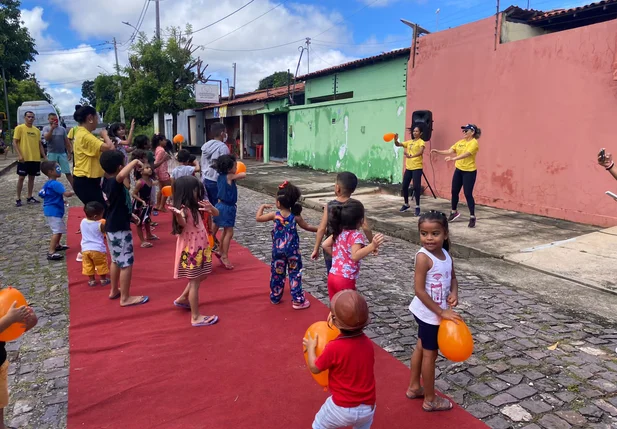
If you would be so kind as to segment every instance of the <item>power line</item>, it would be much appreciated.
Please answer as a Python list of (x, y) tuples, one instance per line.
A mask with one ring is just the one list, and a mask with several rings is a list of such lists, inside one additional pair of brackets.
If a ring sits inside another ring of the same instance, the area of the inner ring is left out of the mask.
[(54, 52), (52, 51), (47, 52), (43, 53), (39, 53), (38, 55), (45, 56), (58, 56), (71, 55), (83, 53), (90, 53), (94, 52), (96, 53), (106, 51), (114, 49), (110, 47), (106, 47), (104, 48), (94, 49), (93, 47), (92, 49), (74, 50), (65, 52), (60, 50)]
[[(48, 53), (54, 53), (58, 51), (56, 50), (47, 50), (43, 51), (39, 51), (38, 54), (40, 55)], [(89, 47), (92, 47), (103, 46), (109, 43), (107, 42), (103, 42), (98, 44), (93, 45), (89, 45)], [(76, 47), (74, 48), (64, 48), (67, 49), (85, 49), (85, 47)]]
[(228, 33), (217, 38), (209, 42), (204, 45), (205, 46), (209, 45), (235, 32), (245, 27), (259, 19), (277, 8), (288, 1), (289, 0), (284, 0), (279, 3), (264, 13), (258, 16), (252, 20), (233, 30)]
[(73, 83), (83, 82), (89, 80), (94, 80), (96, 77), (92, 78), (89, 78), (81, 79), (65, 82), (51, 83), (47, 83), (41, 82), (41, 85), (45, 87), (46, 86), (58, 86), (65, 85)]
[(399, 43), (409, 43), (410, 39), (406, 38), (407, 39), (394, 40), (386, 42), (376, 43), (355, 43), (333, 42), (329, 42), (318, 40), (312, 39), (316, 45), (325, 46), (339, 45), (350, 46), (378, 46)]
[(134, 31), (133, 33), (126, 42), (120, 44), (122, 45), (131, 44), (138, 33), (141, 26), (145, 17), (145, 15), (149, 6), (149, 0), (145, 0), (144, 4), (140, 13), (136, 26), (134, 27)]
[(250, 0), (250, 1), (234, 11), (222, 18), (218, 20), (199, 29), (192, 31), (191, 35), (192, 34), (194, 34), (198, 32), (213, 26), (214, 25), (226, 19), (235, 14), (249, 5), (255, 1), (256, 0)]
[(204, 47), (203, 49), (208, 50), (227, 52), (246, 52), (261, 51), (274, 49), (290, 45), (295, 44), (299, 42), (302, 42), (306, 39), (300, 39), (294, 41), (279, 45), (261, 48), (243, 49), (221, 49)]

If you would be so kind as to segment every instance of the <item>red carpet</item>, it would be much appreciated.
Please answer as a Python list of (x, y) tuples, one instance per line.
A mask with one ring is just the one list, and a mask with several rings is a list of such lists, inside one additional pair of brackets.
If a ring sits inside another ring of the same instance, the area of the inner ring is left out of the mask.
[[(200, 293), (203, 314), (219, 314), (220, 322), (213, 327), (191, 328), (189, 311), (174, 308), (172, 302), (183, 290), (185, 281), (172, 279), (175, 237), (169, 234), (171, 218), (168, 214), (157, 217), (160, 225), (155, 232), (163, 239), (150, 249), (137, 248), (131, 293), (149, 295), (152, 302), (142, 306), (120, 309), (119, 302), (107, 300), (108, 287), (89, 287), (75, 258), (79, 248), (80, 235), (74, 234), (83, 215), (81, 209), (70, 209), (67, 261), (70, 283), (70, 372), (68, 428), (139, 428), (286, 429), (308, 428), (327, 395), (313, 380), (304, 362), (301, 340), (309, 324), (327, 317), (328, 309), (311, 297), (312, 308), (301, 311), (292, 310), (287, 290), (283, 304), (275, 307), (269, 303), (269, 266), (253, 257), (248, 250), (234, 242), (230, 258), (236, 265), (235, 271), (226, 271), (217, 265), (213, 275), (203, 282)], [(376, 345), (377, 409), (373, 429), (390, 429), (418, 427), (473, 429), (487, 427), (460, 408), (447, 413), (426, 413), (421, 410), (421, 401), (408, 401), (404, 395), (409, 375), (408, 369)]]

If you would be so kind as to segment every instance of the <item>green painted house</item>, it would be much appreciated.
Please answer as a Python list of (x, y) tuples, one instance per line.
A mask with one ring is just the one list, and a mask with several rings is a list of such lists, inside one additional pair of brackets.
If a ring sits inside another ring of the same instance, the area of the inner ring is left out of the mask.
[(392, 183), (400, 183), (402, 177), (403, 153), (402, 148), (395, 148), (392, 142), (384, 142), (383, 134), (396, 131), (403, 138), (405, 131), (407, 64), (411, 50), (406, 48), (355, 61), (305, 75), (297, 79), (305, 81), (305, 104), (289, 106), (288, 164), (294, 166), (305, 166), (315, 169), (330, 171), (352, 171), (361, 179), (375, 179)]

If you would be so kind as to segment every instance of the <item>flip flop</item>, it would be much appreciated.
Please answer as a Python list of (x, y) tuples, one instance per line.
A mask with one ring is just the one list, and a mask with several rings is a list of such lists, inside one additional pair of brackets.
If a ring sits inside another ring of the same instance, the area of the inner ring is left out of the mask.
[(189, 309), (190, 311), (190, 305), (181, 303), (178, 303), (177, 300), (174, 300), (173, 302), (174, 306), (185, 309)]
[(424, 390), (421, 386), (421, 388), (415, 391), (414, 390), (414, 394), (410, 395), (406, 393), (406, 397), (411, 400), (421, 398), (425, 397), (424, 396)]
[(111, 300), (115, 300), (119, 298), (120, 298), (121, 294), (119, 291), (118, 293), (112, 296), (109, 296), (110, 301)]
[(442, 397), (436, 396), (434, 402), (424, 402), (422, 407), (425, 412), (429, 412), (448, 411), (453, 408), (453, 403), (448, 400)]
[(153, 247), (152, 243), (147, 242), (143, 242), (145, 243), (142, 243), (140, 247), (143, 248), (149, 248)]
[(219, 321), (218, 316), (214, 315), (212, 316), (204, 316), (204, 319), (201, 321), (196, 323), (192, 323), (193, 328), (194, 327), (199, 327), (210, 326), (215, 324)]
[(130, 304), (122, 306), (124, 307), (135, 306), (144, 304), (148, 302), (149, 301), (149, 297), (147, 296), (143, 296), (141, 300), (137, 302)]

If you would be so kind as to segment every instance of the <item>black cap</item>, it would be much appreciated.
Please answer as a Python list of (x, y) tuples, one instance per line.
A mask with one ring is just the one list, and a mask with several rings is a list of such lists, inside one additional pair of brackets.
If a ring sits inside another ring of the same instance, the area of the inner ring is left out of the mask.
[(477, 127), (475, 125), (471, 124), (468, 124), (460, 127), (462, 128), (460, 129), (465, 130), (471, 130), (475, 132), (477, 131)]

